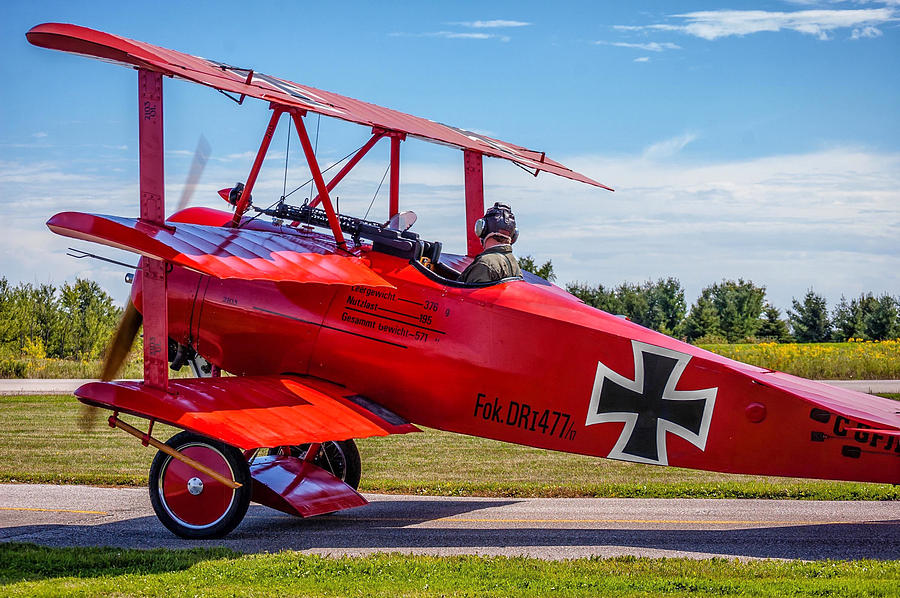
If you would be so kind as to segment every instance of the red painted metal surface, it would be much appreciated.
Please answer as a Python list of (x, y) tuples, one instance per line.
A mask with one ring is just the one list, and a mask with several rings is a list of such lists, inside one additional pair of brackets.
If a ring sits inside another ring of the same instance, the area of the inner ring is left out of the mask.
[(251, 464), (250, 468), (253, 484), (252, 500), (289, 514), (304, 517), (308, 517), (365, 505), (368, 501), (348, 485), (330, 473), (302, 459), (288, 456), (272, 456), (255, 459)]
[(138, 108), (140, 155), (140, 214), (141, 220), (150, 224), (162, 225), (164, 221), (164, 194), (165, 190), (164, 169), (163, 116), (162, 77), (159, 73), (141, 69), (138, 73), (138, 86), (139, 104)]
[(399, 213), (399, 196), (400, 174), (400, 144), (402, 140), (399, 136), (391, 136), (390, 164), (389, 206), (388, 219)]
[[(164, 226), (165, 204), (162, 74), (141, 69), (138, 73), (138, 89), (139, 103), (138, 108), (140, 147), (140, 224), (159, 227)], [(145, 259), (141, 271), (141, 276), (145, 299), (159, 308), (145, 312), (143, 323), (144, 336), (143, 353), (144, 379), (146, 383), (160, 389), (166, 389), (168, 381), (168, 318), (166, 306), (166, 263), (152, 259)]]
[[(165, 508), (176, 518), (186, 524), (196, 526), (206, 526), (215, 523), (226, 513), (235, 497), (235, 491), (206, 474), (176, 459), (170, 459), (161, 477), (161, 495)], [(234, 475), (224, 457), (217, 451), (207, 446), (189, 446), (180, 452), (206, 466), (227, 479), (234, 480)], [(188, 481), (194, 478), (199, 479), (202, 483), (202, 493), (195, 495), (191, 494), (188, 489)]]
[(284, 111), (281, 107), (273, 106), (273, 111), (266, 129), (257, 154), (240, 198), (238, 201), (232, 221), (232, 226), (237, 226), (240, 222), (242, 217), (249, 205), (252, 190), (254, 186), (261, 167), (266, 155), (279, 120)]
[[(206, 226), (219, 227), (223, 227), (232, 221), (232, 214), (212, 208), (196, 206), (197, 207), (189, 207), (172, 214), (168, 219), (168, 223), (179, 223), (198, 224)], [(230, 191), (229, 187), (226, 191)]]
[(143, 299), (146, 304), (153, 305), (155, 309), (143, 310), (143, 337), (144, 379), (147, 384), (160, 389), (166, 389), (168, 384), (168, 343), (167, 276), (165, 262), (153, 259), (143, 259), (141, 265), (141, 275)]
[(233, 229), (182, 223), (172, 227), (148, 225), (134, 219), (72, 212), (63, 212), (52, 217), (47, 224), (50, 229), (59, 234), (136, 252), (146, 257), (168, 261), (198, 272), (222, 278), (310, 283), (353, 284), (373, 286), (391, 286), (383, 278), (377, 275), (359, 258), (325, 253), (320, 249), (303, 244), (300, 233), (285, 234), (243, 228)]
[(86, 403), (154, 419), (213, 438), (243, 449), (270, 447), (385, 435), (418, 431), (416, 427), (388, 412), (376, 413), (366, 407), (366, 401), (346, 388), (318, 380), (292, 376), (256, 376), (170, 380), (168, 393), (137, 382), (96, 382), (83, 385), (74, 394)]
[[(200, 298), (197, 349), (226, 371), (254, 375), (293, 370), (348, 386), (383, 407), (416, 424), (536, 447), (634, 461), (727, 472), (897, 483), (900, 479), (900, 416), (894, 401), (845, 390), (732, 361), (587, 306), (560, 289), (534, 278), (475, 289), (447, 285), (405, 260), (364, 249), (374, 271), (394, 285), (392, 289), (321, 285), (315, 293), (265, 281), (219, 280)], [(640, 388), (629, 393), (631, 403), (616, 410), (604, 409), (605, 388), (626, 387), (641, 379), (659, 390), (668, 387), (659, 397), (640, 397)], [(662, 415), (677, 400), (704, 404), (695, 428), (675, 426)], [(644, 353), (675, 363), (665, 379), (649, 380), (665, 369), (642, 362)], [(655, 448), (651, 456), (628, 454), (627, 439), (642, 438)], [(172, 289), (190, 289), (179, 281), (187, 273), (177, 267), (171, 274)], [(443, 262), (462, 268), (467, 258), (448, 256)], [(144, 401), (133, 402), (136, 412), (153, 416)], [(642, 401), (650, 401), (643, 410), (653, 416), (640, 418)], [(173, 290), (168, 298), (172, 303), (182, 291)], [(237, 307), (227, 300), (239, 297)]]
[(484, 215), (484, 201), (482, 157), (480, 153), (471, 151), (464, 151), (464, 158), (466, 217), (466, 229), (467, 255), (473, 257), (481, 253), (483, 247), (480, 240), (474, 230), (475, 222)]
[(312, 112), (382, 129), (407, 133), (417, 138), (451, 145), (493, 157), (511, 160), (531, 169), (543, 171), (604, 188), (609, 188), (546, 157), (543, 152), (531, 150), (479, 134), (385, 108), (337, 94), (301, 85), (282, 79), (114, 35), (70, 24), (48, 23), (33, 27), (26, 36), (33, 45), (100, 58), (130, 66), (135, 66), (205, 85), (224, 91), (257, 98), (284, 106)]

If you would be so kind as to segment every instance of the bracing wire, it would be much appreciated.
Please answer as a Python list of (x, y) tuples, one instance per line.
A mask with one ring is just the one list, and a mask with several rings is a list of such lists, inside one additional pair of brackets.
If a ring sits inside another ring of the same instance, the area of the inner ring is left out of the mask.
[[(332, 164), (322, 171), (323, 175), (360, 151), (365, 144), (363, 144), (356, 149), (350, 152), (342, 158)], [(313, 177), (306, 181), (268, 206), (266, 209), (271, 209), (277, 204), (284, 201), (288, 197), (305, 186), (313, 181)], [(251, 222), (261, 216), (263, 212), (259, 211), (242, 224), (246, 224)]]
[[(317, 114), (317, 122), (315, 139), (314, 146), (314, 151), (313, 153), (315, 157), (317, 154), (317, 150), (319, 135), (320, 122), (321, 118), (321, 114)], [(312, 183), (312, 179), (310, 179), (310, 189), (309, 196), (310, 200), (312, 197), (312, 190), (313, 186)]]
[(390, 163), (389, 163), (377, 188), (363, 219), (366, 220), (370, 211), (388, 173), (390, 169)]
[(287, 132), (284, 175), (283, 184), (283, 192), (280, 201), (284, 201), (285, 197), (288, 172), (289, 155), (291, 131), (289, 126)]
[[(329, 167), (322, 171), (322, 174), (324, 174), (339, 164), (343, 162), (352, 156), (360, 151), (364, 145), (364, 144), (352, 151), (336, 162), (329, 166)], [(301, 189), (314, 180), (310, 178), (299, 186), (294, 189), (290, 192), (285, 195), (285, 198), (289, 197), (297, 191)]]

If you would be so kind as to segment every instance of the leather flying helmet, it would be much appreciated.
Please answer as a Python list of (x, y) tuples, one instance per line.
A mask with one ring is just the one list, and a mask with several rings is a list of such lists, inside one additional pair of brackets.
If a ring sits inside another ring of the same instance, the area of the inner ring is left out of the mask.
[(518, 231), (516, 224), (515, 217), (509, 205), (497, 202), (492, 207), (487, 210), (484, 216), (475, 222), (475, 233), (483, 242), (490, 234), (501, 234), (509, 237), (510, 243), (514, 243), (518, 237)]

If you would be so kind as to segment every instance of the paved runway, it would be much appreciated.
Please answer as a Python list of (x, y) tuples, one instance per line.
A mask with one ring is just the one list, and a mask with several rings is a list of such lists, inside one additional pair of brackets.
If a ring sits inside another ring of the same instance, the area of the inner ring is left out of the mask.
[(169, 533), (154, 517), (146, 489), (0, 484), (0, 541), (32, 542), (52, 546), (109, 546), (143, 548), (159, 547), (176, 548), (223, 545), (243, 552), (271, 552), (288, 549), (317, 554), (357, 555), (381, 552), (432, 554), (524, 555), (548, 559), (628, 555), (654, 557), (816, 559), (900, 559), (900, 507), (896, 503), (745, 500), (651, 499), (500, 499), (367, 495), (372, 504), (338, 514), (303, 520), (254, 504), (242, 524), (224, 540), (201, 542), (181, 540)]
[[(0, 395), (27, 395), (50, 394), (72, 394), (77, 387), (93, 380), (65, 379), (0, 379)], [(823, 382), (839, 387), (866, 393), (900, 393), (900, 380), (823, 380)]]

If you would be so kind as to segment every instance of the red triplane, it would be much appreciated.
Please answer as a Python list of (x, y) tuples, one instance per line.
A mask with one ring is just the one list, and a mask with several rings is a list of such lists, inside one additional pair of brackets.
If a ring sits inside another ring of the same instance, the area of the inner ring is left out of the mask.
[[(541, 171), (604, 187), (538, 152), (261, 73), (68, 24), (42, 24), (27, 32), (30, 43), (134, 67), (138, 73), (140, 144), (140, 218), (66, 212), (52, 216), (47, 225), (58, 234), (132, 251), (142, 256), (126, 312), (108, 356), (107, 377), (113, 377), (142, 320), (144, 329), (144, 382), (91, 382), (75, 391), (81, 402), (114, 411), (108, 421), (160, 449), (150, 470), (150, 499), (160, 520), (179, 536), (201, 538), (225, 535), (241, 521), (251, 500), (304, 517), (366, 504), (356, 490), (360, 475), (359, 455), (351, 439), (417, 431), (414, 424), (542, 448), (643, 463), (739, 473), (900, 483), (900, 415), (898, 403), (730, 360), (587, 306), (561, 289), (533, 275), (480, 286), (461, 285), (454, 279), (481, 248), (472, 226), (484, 211), (482, 156), (508, 159), (536, 174)], [(224, 191), (235, 212), (190, 207), (164, 219), (162, 77), (173, 77), (209, 86), (241, 102), (248, 96), (269, 102), (271, 117), (245, 186)], [(420, 239), (399, 209), (400, 143), (410, 136), (463, 150), (468, 255), (442, 254), (440, 242)], [(251, 205), (251, 191), (280, 118), (287, 117), (297, 130), (318, 195), (299, 207), (280, 200), (265, 210)], [(332, 189), (382, 137), (391, 141), (390, 223), (380, 224), (336, 213), (331, 200)], [(310, 112), (371, 126), (372, 137), (326, 184), (303, 119)], [(163, 445), (152, 437), (154, 421), (185, 429)], [(168, 363), (193, 366), (196, 378), (168, 380)], [(119, 419), (120, 412), (150, 420), (146, 434)]]

